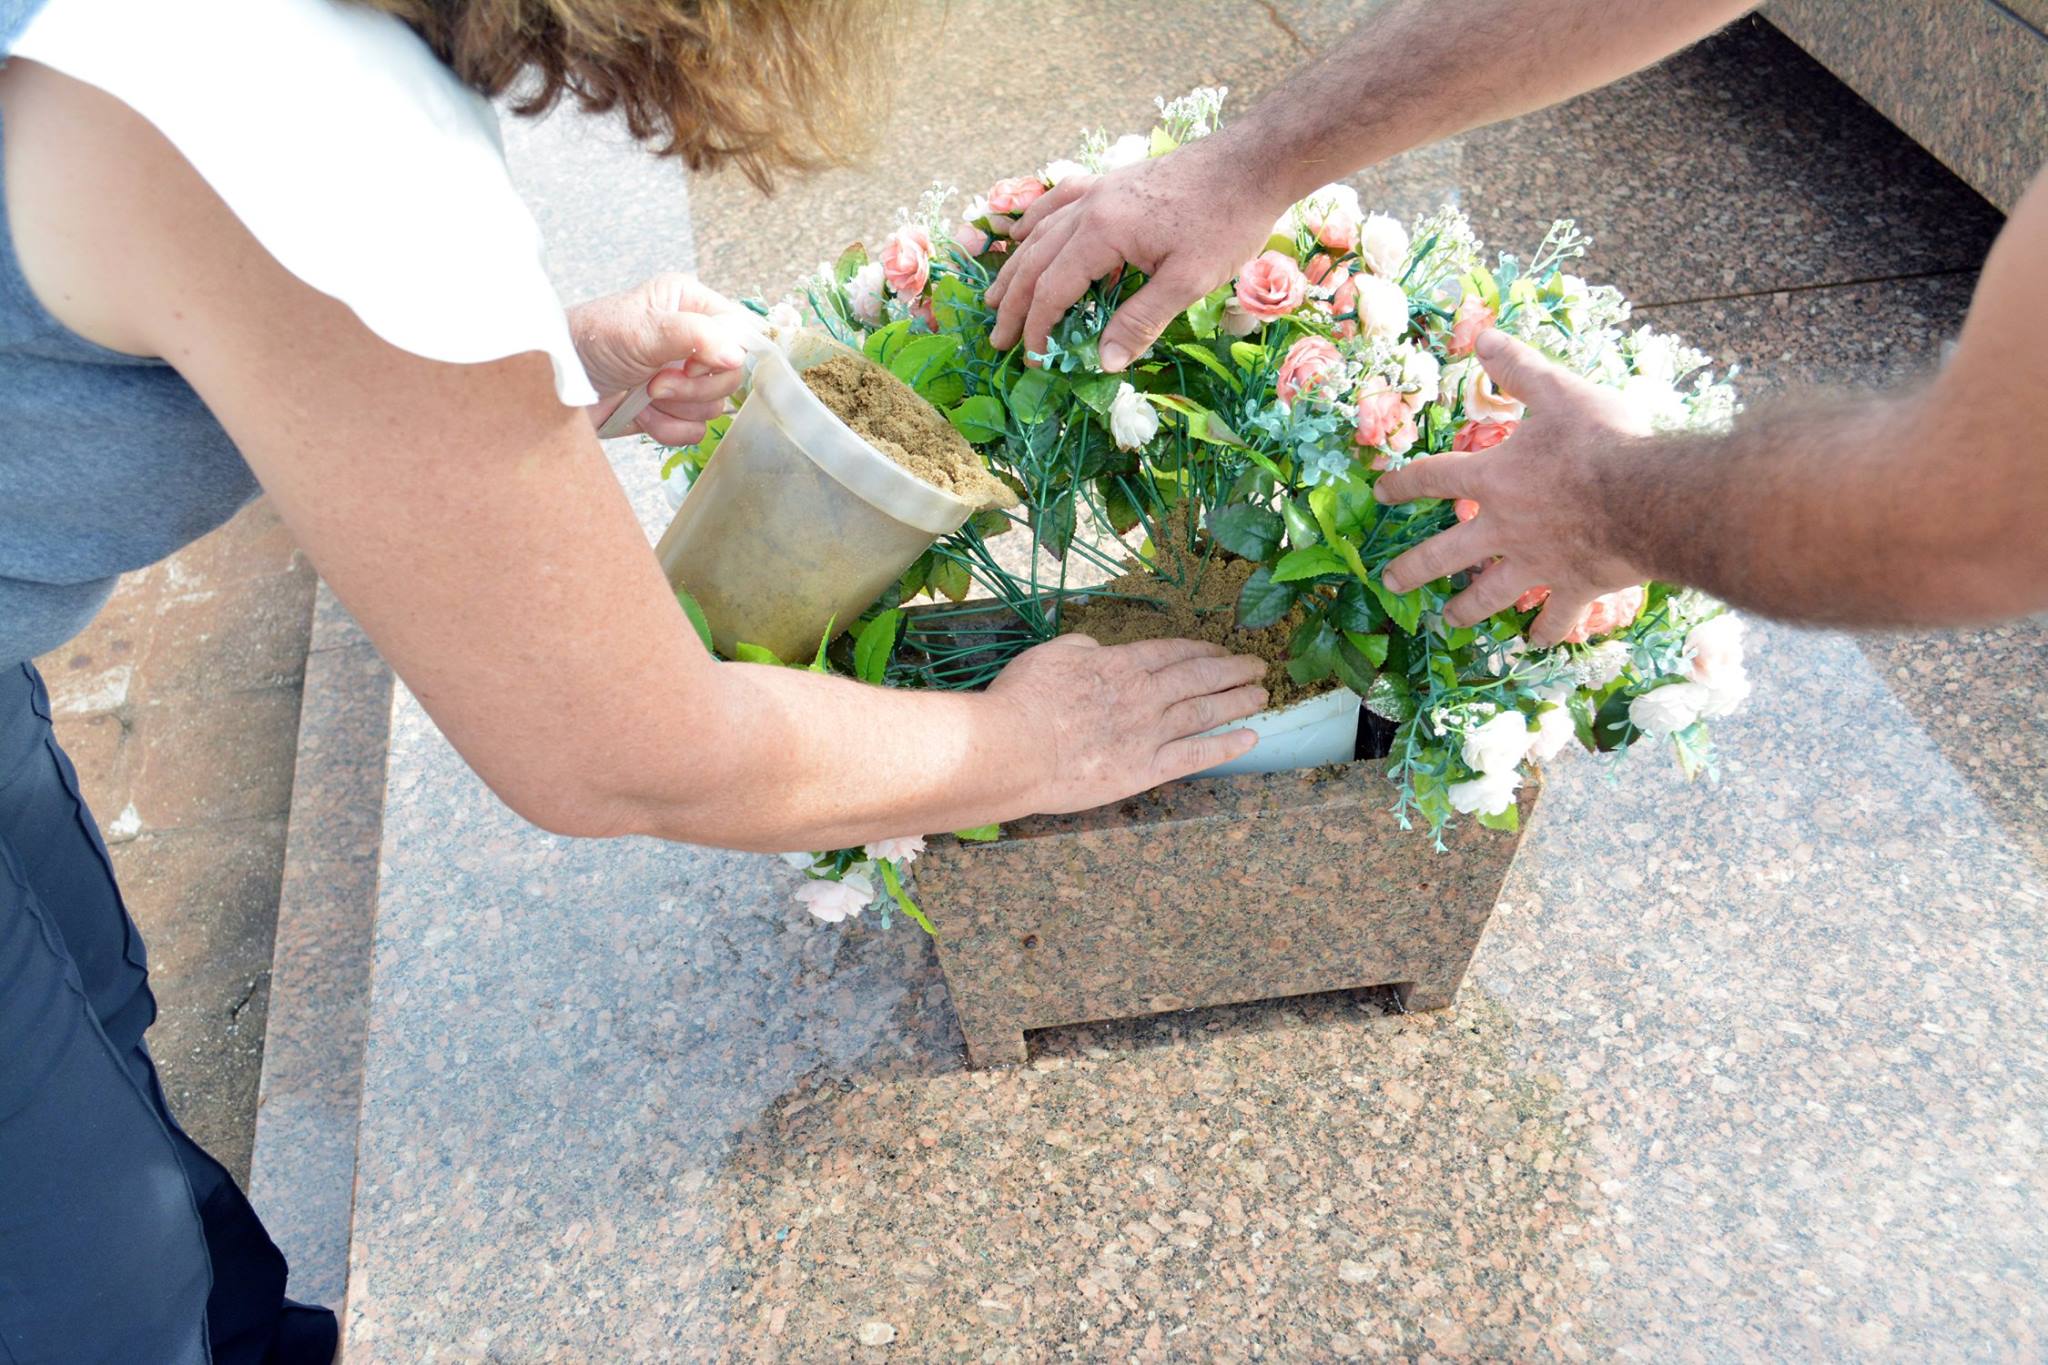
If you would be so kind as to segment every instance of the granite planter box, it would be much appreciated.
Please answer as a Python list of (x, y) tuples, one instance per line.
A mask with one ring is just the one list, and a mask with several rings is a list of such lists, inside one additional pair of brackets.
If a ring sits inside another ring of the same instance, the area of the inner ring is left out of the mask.
[[(995, 842), (936, 840), (916, 866), (920, 899), (939, 931), (937, 951), (974, 1067), (1025, 1061), (1027, 1030), (1366, 986), (1395, 985), (1407, 1009), (1437, 1009), (1452, 1003), (1522, 839), (1462, 820), (1440, 854), (1421, 830), (1403, 831), (1388, 811), (1396, 796), (1380, 759), (1296, 771), (1186, 780), (1093, 812), (1014, 821)], [(1522, 828), (1527, 829), (1540, 784), (1532, 782), (1521, 793)]]

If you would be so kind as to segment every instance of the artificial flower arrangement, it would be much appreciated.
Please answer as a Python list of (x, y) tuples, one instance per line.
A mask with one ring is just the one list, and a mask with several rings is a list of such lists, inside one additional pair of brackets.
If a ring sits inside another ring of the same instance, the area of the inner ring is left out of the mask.
[[(1392, 726), (1390, 814), (1406, 829), (1418, 821), (1436, 838), (1460, 815), (1511, 831), (1526, 770), (1572, 743), (1613, 754), (1646, 737), (1670, 742), (1688, 776), (1712, 770), (1708, 724), (1746, 699), (1740, 620), (1707, 595), (1654, 581), (1600, 598), (1562, 646), (1537, 651), (1525, 641), (1543, 589), (1475, 627), (1447, 628), (1441, 609), (1466, 583), (1461, 574), (1397, 595), (1380, 581), (1387, 563), (1476, 509), (1433, 501), (1381, 507), (1371, 493), (1378, 474), (1430, 453), (1486, 450), (1512, 437), (1525, 406), (1494, 386), (1471, 352), (1480, 333), (1496, 325), (1596, 383), (1619, 390), (1659, 430), (1724, 427), (1737, 407), (1702, 353), (1630, 320), (1627, 301), (1564, 270), (1588, 245), (1570, 222), (1556, 223), (1527, 263), (1503, 253), (1487, 264), (1467, 219), (1449, 208), (1409, 226), (1363, 209), (1349, 187), (1331, 184), (1293, 207), (1233, 282), (1192, 305), (1126, 373), (1102, 373), (1097, 339), (1118, 303), (1144, 282), (1134, 269), (1098, 282), (1057, 326), (1036, 366), (989, 343), (995, 313), (982, 299), (1004, 259), (1013, 218), (1065, 176), (1164, 155), (1216, 127), (1225, 91), (1205, 89), (1166, 103), (1150, 136), (1088, 137), (1077, 158), (998, 182), (953, 220), (938, 189), (871, 253), (856, 244), (800, 291), (816, 323), (913, 384), (1023, 497), (1016, 512), (984, 513), (927, 553), (841, 643), (814, 661), (878, 683), (931, 687), (979, 686), (1013, 653), (1057, 632), (1061, 605), (1080, 592), (1067, 571), (1092, 564), (1098, 579), (1138, 561), (1163, 580), (1220, 554), (1253, 564), (1234, 605), (1243, 629), (1289, 624), (1287, 671), (1298, 684), (1347, 685)], [(905, 888), (904, 869), (924, 845), (915, 837), (819, 854), (786, 855), (808, 875), (796, 898), (821, 920), (836, 922), (874, 905), (898, 907), (931, 929)], [(977, 614), (1005, 613), (1006, 639), (949, 646), (940, 610), (907, 617), (900, 604), (919, 595), (961, 603), (979, 585)], [(728, 418), (717, 421), (700, 445), (671, 453), (663, 476), (686, 480), (714, 454)], [(1008, 532), (1029, 532), (1025, 564), (989, 544)]]

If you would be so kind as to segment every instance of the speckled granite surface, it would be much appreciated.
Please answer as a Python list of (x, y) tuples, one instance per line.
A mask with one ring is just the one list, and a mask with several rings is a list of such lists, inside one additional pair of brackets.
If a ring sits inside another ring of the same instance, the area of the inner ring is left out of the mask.
[[(1380, 760), (1303, 771), (1182, 781), (1095, 811), (1014, 821), (992, 842), (938, 839), (916, 866), (918, 894), (939, 933), (936, 950), (971, 1065), (988, 1066), (1026, 1061), (1025, 1031), (1373, 986), (1394, 986), (1407, 1009), (1438, 1009), (1451, 1004), (1490, 916), (1521, 837), (1463, 822), (1447, 836), (1444, 856), (1388, 818), (1386, 761)], [(1534, 812), (1538, 783), (1520, 793), (1524, 822)]]
[[(2048, 999), (2048, 851), (2040, 837), (2048, 724), (2030, 684), (2048, 634), (2031, 625), (1907, 644), (1760, 628), (1749, 711), (1722, 727), (1721, 785), (1687, 787), (1662, 755), (1558, 762), (1455, 1010), (1398, 1019), (1356, 992), (1045, 1032), (1028, 1068), (970, 1073), (930, 946), (909, 925), (819, 927), (788, 904), (792, 873), (767, 859), (634, 842), (584, 846), (535, 833), (497, 806), (405, 696), (395, 706), (352, 1268), (351, 1361), (1542, 1358), (1700, 1359), (2037, 1358), (2048, 1352)], [(1810, 377), (1876, 382), (1930, 363), (1967, 303), (1968, 275), (1821, 288), (1860, 276), (1846, 245), (1793, 272), (1761, 240), (1727, 232), (1718, 250), (1763, 296), (1683, 304), (1657, 316), (1747, 367), (1751, 395)], [(1633, 159), (1624, 131), (1555, 151), (1548, 169), (1593, 229), (1633, 212), (1632, 178), (1667, 174)], [(1883, 228), (1898, 242), (1950, 241), (1947, 269), (1968, 267), (1940, 192)], [(1895, 134), (1867, 112), (1826, 146), (1885, 175)], [(1694, 127), (1695, 143), (1778, 135), (1734, 109)], [(934, 105), (974, 113), (966, 73), (933, 67)], [(651, 528), (663, 515), (648, 463), (621, 457)], [(1700, 236), (1700, 269), (1665, 298), (1727, 292)], [(1187, 83), (1169, 51), (1138, 95)], [(1759, 217), (1757, 198), (1711, 205), (1731, 225)], [(1693, 230), (1676, 200), (1642, 229)]]
[(1836, 0), (1774, 0), (1763, 10), (1773, 22), (1993, 202), (2009, 212), (2048, 158), (2048, 3), (2038, 0), (1896, 0), (1883, 4), (1843, 4)]

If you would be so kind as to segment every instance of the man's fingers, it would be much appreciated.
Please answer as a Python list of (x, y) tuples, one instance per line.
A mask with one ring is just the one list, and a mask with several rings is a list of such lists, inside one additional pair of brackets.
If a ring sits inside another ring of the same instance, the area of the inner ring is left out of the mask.
[(991, 334), (991, 344), (999, 350), (1007, 350), (1022, 334), (1028, 310), (1033, 301), (1039, 276), (1053, 263), (1065, 241), (1074, 231), (1074, 215), (1064, 215), (1045, 227), (1031, 243), (1018, 249), (1000, 273), (997, 283), (1002, 291), (997, 301), (997, 319)]
[(676, 310), (656, 313), (647, 334), (638, 342), (642, 352), (632, 358), (649, 370), (693, 360), (709, 371), (737, 373), (745, 361), (745, 351), (739, 339), (739, 324), (733, 316)]
[(1456, 628), (1475, 624), (1512, 605), (1529, 584), (1525, 580), (1527, 576), (1505, 559), (1489, 567), (1445, 607), (1443, 615), (1446, 625)]
[(1067, 177), (1031, 204), (1012, 226), (1011, 233), (1013, 240), (1023, 243), (1043, 221), (1061, 208), (1085, 195), (1100, 177), (1091, 173)]
[(1531, 624), (1529, 635), (1531, 645), (1537, 648), (1548, 648), (1560, 644), (1582, 621), (1591, 605), (1591, 599), (1582, 595), (1569, 597), (1553, 592), (1542, 610)]
[(1528, 402), (1538, 402), (1542, 396), (1573, 376), (1526, 343), (1497, 329), (1490, 329), (1478, 338), (1475, 352), (1482, 366), (1500, 391), (1509, 396)]
[(1375, 496), (1380, 503), (1397, 504), (1424, 498), (1452, 499), (1476, 496), (1481, 469), (1472, 462), (1478, 457), (1474, 454), (1452, 452), (1418, 459), (1401, 468), (1381, 475), (1374, 485)]
[(1150, 346), (1181, 311), (1201, 297), (1205, 291), (1196, 283), (1168, 265), (1120, 306), (1101, 335), (1100, 350), (1102, 369), (1110, 373), (1121, 372)]
[(1199, 734), (1175, 740), (1161, 747), (1155, 760), (1151, 783), (1155, 785), (1187, 776), (1241, 756), (1251, 750), (1258, 742), (1258, 736), (1250, 730), (1239, 729), (1217, 734)]
[(1490, 554), (1490, 532), (1483, 522), (1475, 521), (1450, 528), (1398, 557), (1387, 566), (1382, 577), (1383, 584), (1392, 592), (1403, 593), (1484, 561)]
[(1244, 655), (1193, 657), (1156, 670), (1154, 676), (1162, 691), (1169, 697), (1177, 701), (1238, 689), (1257, 682), (1264, 677), (1268, 666), (1262, 658)]
[(1099, 237), (1084, 243), (1070, 236), (1057, 257), (1036, 279), (1022, 333), (1028, 354), (1043, 354), (1047, 348), (1049, 333), (1096, 280), (1121, 269), (1124, 263), (1121, 254)]

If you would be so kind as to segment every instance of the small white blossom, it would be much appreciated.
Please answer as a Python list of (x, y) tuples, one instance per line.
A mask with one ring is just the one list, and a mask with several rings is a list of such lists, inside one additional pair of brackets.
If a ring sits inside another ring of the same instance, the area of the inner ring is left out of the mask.
[(1607, 640), (1599, 643), (1579, 654), (1574, 661), (1573, 670), (1587, 688), (1597, 689), (1604, 687), (1618, 679), (1628, 664), (1630, 656), (1627, 648), (1621, 641)]
[(1385, 214), (1374, 213), (1364, 219), (1360, 232), (1359, 253), (1366, 270), (1375, 275), (1390, 279), (1400, 274), (1410, 248), (1409, 236), (1399, 221)]
[(1418, 409), (1436, 401), (1441, 394), (1441, 363), (1431, 352), (1413, 347), (1401, 357), (1399, 376), (1402, 389), (1412, 392), (1412, 405)]
[(1128, 383), (1122, 383), (1111, 405), (1110, 418), (1112, 436), (1120, 449), (1131, 451), (1140, 449), (1156, 436), (1160, 423), (1157, 409)]
[(882, 265), (877, 261), (871, 261), (858, 269), (846, 284), (845, 294), (849, 309), (857, 320), (868, 326), (880, 326), (884, 319), (884, 299), (885, 277)]
[(1659, 738), (1667, 737), (1686, 729), (1699, 719), (1704, 709), (1713, 699), (1712, 691), (1703, 684), (1687, 681), (1660, 686), (1635, 698), (1629, 705), (1629, 719), (1639, 730)]
[(1649, 375), (1636, 374), (1625, 378), (1619, 387), (1622, 398), (1642, 421), (1654, 431), (1663, 432), (1682, 429), (1690, 425), (1692, 416), (1683, 396), (1666, 382)]
[(1370, 275), (1353, 276), (1356, 290), (1356, 308), (1358, 327), (1362, 335), (1382, 340), (1392, 340), (1402, 335), (1408, 327), (1410, 313), (1408, 297), (1399, 285), (1390, 280)]
[(1561, 704), (1547, 707), (1538, 714), (1536, 734), (1530, 750), (1530, 757), (1539, 762), (1547, 762), (1556, 756), (1575, 736), (1575, 727), (1568, 708)]
[(1510, 710), (1499, 713), (1464, 736), (1460, 752), (1464, 763), (1477, 772), (1490, 775), (1513, 770), (1528, 753), (1534, 738), (1525, 718), (1519, 711)]
[(850, 873), (838, 881), (815, 879), (808, 881), (796, 891), (794, 898), (814, 916), (825, 923), (839, 923), (862, 912), (875, 898), (875, 887), (866, 876)]
[(1126, 134), (1112, 143), (1102, 152), (1100, 160), (1104, 173), (1145, 161), (1150, 155), (1150, 138), (1140, 134)]
[(926, 848), (926, 840), (921, 836), (907, 836), (884, 839), (866, 844), (863, 851), (869, 858), (878, 860), (885, 859), (908, 863), (914, 860)]
[(1076, 160), (1062, 158), (1049, 163), (1040, 173), (1040, 179), (1049, 187), (1055, 187), (1063, 181), (1077, 175), (1088, 174), (1088, 168)]
[(790, 866), (801, 870), (810, 868), (816, 860), (816, 854), (811, 852), (792, 851), (776, 855), (781, 861)]
[(1498, 815), (1513, 804), (1521, 777), (1515, 769), (1510, 768), (1497, 773), (1488, 773), (1467, 781), (1451, 784), (1445, 792), (1453, 809), (1461, 813), (1477, 815)]

